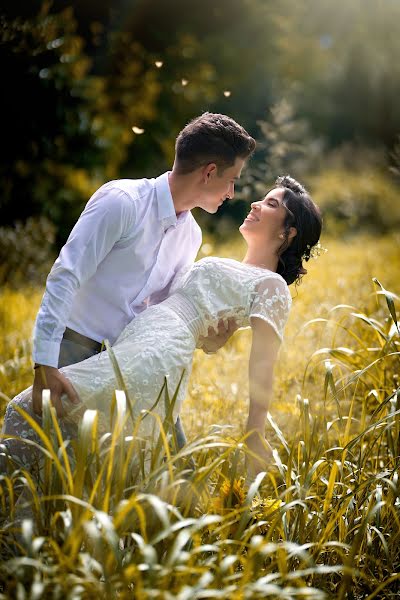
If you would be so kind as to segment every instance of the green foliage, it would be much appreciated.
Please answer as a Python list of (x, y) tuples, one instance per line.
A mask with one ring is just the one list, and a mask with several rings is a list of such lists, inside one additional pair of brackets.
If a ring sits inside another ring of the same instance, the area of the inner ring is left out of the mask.
[(279, 4), (278, 38), (280, 53), (278, 58), (283, 86), (300, 113), (312, 122), (314, 135), (325, 137), (333, 147), (355, 139), (372, 146), (382, 142), (391, 148), (400, 129), (400, 107), (397, 100), (400, 92), (400, 65), (392, 58), (400, 54), (400, 39), (397, 28), (400, 17), (400, 7), (398, 2), (391, 0), (379, 4), (371, 0), (364, 1), (352, 0), (336, 4), (328, 0), (308, 0), (301, 2), (287, 0)]
[(257, 140), (257, 151), (254, 166), (250, 166), (246, 173), (246, 183), (242, 193), (243, 197), (251, 198), (256, 194), (261, 197), (279, 175), (296, 173), (296, 177), (300, 178), (318, 167), (318, 158), (322, 149), (322, 142), (311, 138), (309, 122), (297, 117), (293, 106), (285, 97), (278, 102), (269, 110), (269, 119), (258, 121), (261, 132), (261, 138)]
[[(145, 51), (132, 31), (114, 32), (110, 38), (109, 62), (106, 75), (107, 93), (114, 111), (119, 114), (124, 115), (125, 125), (128, 130), (134, 125), (144, 130), (143, 134), (130, 136), (131, 143), (127, 149), (123, 169), (131, 176), (152, 176), (156, 173), (171, 167), (174, 157), (174, 146), (175, 138), (179, 131), (193, 116), (202, 111), (204, 104), (208, 105), (214, 101), (216, 92), (215, 70), (201, 55), (202, 46), (195, 37), (176, 32), (173, 41), (168, 39), (168, 46), (157, 52), (150, 50)], [(163, 64), (159, 69), (154, 64), (159, 61)]]
[[(189, 119), (205, 110), (220, 111), (232, 115), (257, 137), (257, 121), (262, 131), (259, 150), (251, 164), (239, 202), (224, 206), (213, 220), (203, 217), (204, 226), (227, 232), (244, 216), (247, 200), (260, 196), (279, 171), (288, 171), (300, 178), (325, 167), (322, 148), (336, 148), (348, 141), (392, 151), (400, 129), (400, 65), (392, 58), (400, 53), (397, 25), (400, 17), (399, 3), (394, 0), (379, 3), (350, 0), (337, 6), (329, 0), (283, 1), (279, 3), (262, 0), (223, 0), (217, 5), (211, 0), (189, 6), (182, 0), (139, 0), (133, 4), (125, 3), (109, 22), (98, 23), (99, 7), (83, 2), (62, 11), (46, 2), (36, 16), (30, 3), (20, 9), (21, 17), (0, 17), (0, 47), (5, 85), (2, 93), (4, 158), (0, 171), (2, 190), (0, 205), (3, 226), (42, 214), (56, 225), (57, 246), (64, 241), (91, 193), (107, 180), (119, 177), (152, 176), (172, 166), (175, 135)], [(7, 14), (18, 14), (18, 10), (8, 1)], [(93, 32), (101, 45), (91, 44)], [(144, 130), (143, 134), (132, 133), (132, 127)], [(393, 157), (396, 170), (396, 148)]]
[(311, 188), (313, 193), (313, 197), (322, 209), (326, 231), (332, 233), (358, 232), (362, 229), (377, 233), (386, 233), (390, 231), (397, 231), (400, 225), (400, 188), (386, 173), (372, 167), (367, 170), (331, 169), (322, 172), (313, 178)]
[[(57, 204), (59, 179), (56, 183), (57, 170), (62, 169), (65, 162), (71, 167), (80, 163), (85, 154), (84, 149), (90, 138), (90, 125), (87, 121), (89, 106), (85, 100), (86, 74), (90, 63), (82, 52), (82, 41), (75, 33), (76, 24), (69, 9), (58, 15), (50, 15), (47, 7), (32, 21), (17, 19), (10, 21), (3, 17), (1, 23), (1, 49), (9, 78), (16, 79), (17, 87), (6, 87), (3, 94), (6, 113), (18, 115), (17, 119), (6, 119), (3, 132), (4, 141), (8, 148), (7, 159), (3, 164), (1, 174), (5, 184), (5, 191), (2, 195), (1, 206), (4, 222), (10, 224), (17, 216), (26, 217), (44, 208), (47, 213), (49, 204)], [(90, 161), (86, 160), (81, 166), (89, 166)], [(36, 110), (32, 119), (32, 105)], [(43, 194), (42, 198), (38, 208), (38, 198)]]
[(13, 287), (25, 286), (30, 284), (35, 285), (43, 284), (54, 259), (53, 250), (55, 235), (55, 228), (45, 217), (35, 218), (30, 217), (24, 224), (17, 222), (14, 227), (0, 227), (0, 285), (8, 284)]
[(391, 168), (389, 169), (398, 177), (400, 177), (400, 135), (399, 135), (391, 156), (393, 164)]
[(3, 145), (7, 150), (0, 172), (3, 188), (0, 204), (3, 223), (11, 225), (17, 219), (25, 220), (30, 215), (44, 215), (55, 224), (58, 243), (64, 241), (92, 192), (107, 178), (113, 178), (124, 156), (124, 151), (132, 136), (123, 120), (123, 116), (113, 112), (113, 107), (108, 96), (104, 79), (90, 74), (91, 61), (84, 51), (84, 40), (76, 33), (77, 25), (71, 8), (51, 14), (49, 4), (44, 4), (40, 12), (30, 20), (1, 18), (0, 37), (1, 52), (6, 69), (6, 77), (14, 84), (5, 86), (2, 96), (3, 112), (7, 117), (3, 124)]

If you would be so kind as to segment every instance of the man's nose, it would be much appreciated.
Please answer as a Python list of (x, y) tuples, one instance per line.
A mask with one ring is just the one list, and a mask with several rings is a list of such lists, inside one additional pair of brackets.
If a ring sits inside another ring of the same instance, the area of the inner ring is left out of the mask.
[(227, 198), (227, 199), (231, 199), (230, 200), (234, 198), (234, 192), (235, 194), (234, 185), (235, 184), (231, 183), (228, 191)]

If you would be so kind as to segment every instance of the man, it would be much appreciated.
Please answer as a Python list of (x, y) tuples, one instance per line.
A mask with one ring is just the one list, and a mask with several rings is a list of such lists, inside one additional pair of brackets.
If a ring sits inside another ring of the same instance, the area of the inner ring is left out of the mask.
[[(42, 414), (42, 390), (49, 387), (53, 404), (59, 418), (64, 415), (61, 397), (65, 393), (71, 403), (80, 402), (74, 389), (58, 368), (81, 361), (101, 351), (104, 338), (113, 344), (125, 326), (141, 311), (167, 297), (170, 285), (177, 272), (194, 261), (201, 244), (201, 231), (190, 211), (195, 206), (213, 214), (227, 198), (233, 198), (235, 181), (239, 178), (245, 161), (255, 149), (255, 141), (241, 126), (228, 116), (206, 112), (189, 123), (177, 137), (173, 170), (154, 179), (112, 181), (100, 187), (91, 198), (77, 222), (50, 273), (35, 325), (33, 353), (35, 372), (33, 387), (33, 408), (36, 414)], [(226, 331), (221, 321), (217, 333), (210, 331), (203, 345), (205, 351), (212, 351), (222, 346), (235, 329), (235, 324), (230, 322)], [(176, 427), (179, 446), (183, 445), (185, 438), (178, 418)]]

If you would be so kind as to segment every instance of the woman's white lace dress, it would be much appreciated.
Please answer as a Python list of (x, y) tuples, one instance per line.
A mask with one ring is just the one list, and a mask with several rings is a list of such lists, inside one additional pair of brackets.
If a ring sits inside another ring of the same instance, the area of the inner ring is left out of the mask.
[[(174, 419), (177, 416), (186, 393), (194, 352), (199, 336), (207, 336), (209, 326), (216, 327), (220, 319), (234, 318), (239, 327), (250, 326), (250, 317), (258, 317), (269, 323), (281, 340), (291, 304), (291, 297), (286, 283), (281, 276), (271, 271), (225, 258), (208, 257), (200, 260), (176, 279), (168, 299), (160, 304), (152, 306), (135, 318), (123, 331), (114, 345), (113, 350), (134, 408), (135, 417), (142, 409), (152, 409), (166, 377), (170, 396), (174, 394), (183, 373), (183, 377), (174, 409)], [(113, 391), (119, 387), (108, 352), (103, 352), (84, 361), (61, 369), (76, 389), (84, 408), (98, 409), (108, 414)], [(31, 406), (31, 387), (14, 398), (8, 405), (2, 433), (38, 440), (30, 427), (14, 408), (17, 404), (33, 416), (40, 425), (41, 419), (33, 414)], [(33, 448), (14, 440), (5, 440), (9, 453), (26, 466), (32, 461)], [(63, 435), (70, 438), (83, 410), (77, 410), (75, 416), (60, 420)], [(154, 410), (163, 418), (165, 405), (161, 400)], [(151, 423), (152, 419), (144, 419), (143, 423)]]

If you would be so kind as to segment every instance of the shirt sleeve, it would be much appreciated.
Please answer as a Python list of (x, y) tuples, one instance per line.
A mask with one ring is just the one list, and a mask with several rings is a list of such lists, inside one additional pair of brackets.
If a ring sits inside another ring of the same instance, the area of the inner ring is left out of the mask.
[(276, 333), (282, 342), (285, 325), (288, 318), (291, 305), (291, 296), (287, 285), (285, 281), (279, 277), (272, 276), (265, 279), (258, 283), (256, 287), (250, 309), (250, 318), (255, 317), (259, 318), (268, 323)]
[(57, 367), (61, 340), (69, 317), (76, 290), (96, 272), (98, 266), (115, 244), (123, 240), (133, 228), (136, 220), (134, 201), (121, 189), (102, 186), (91, 198), (80, 216), (59, 256), (53, 266), (47, 279), (45, 291), (37, 317), (34, 329), (33, 344), (33, 359), (35, 363)]

